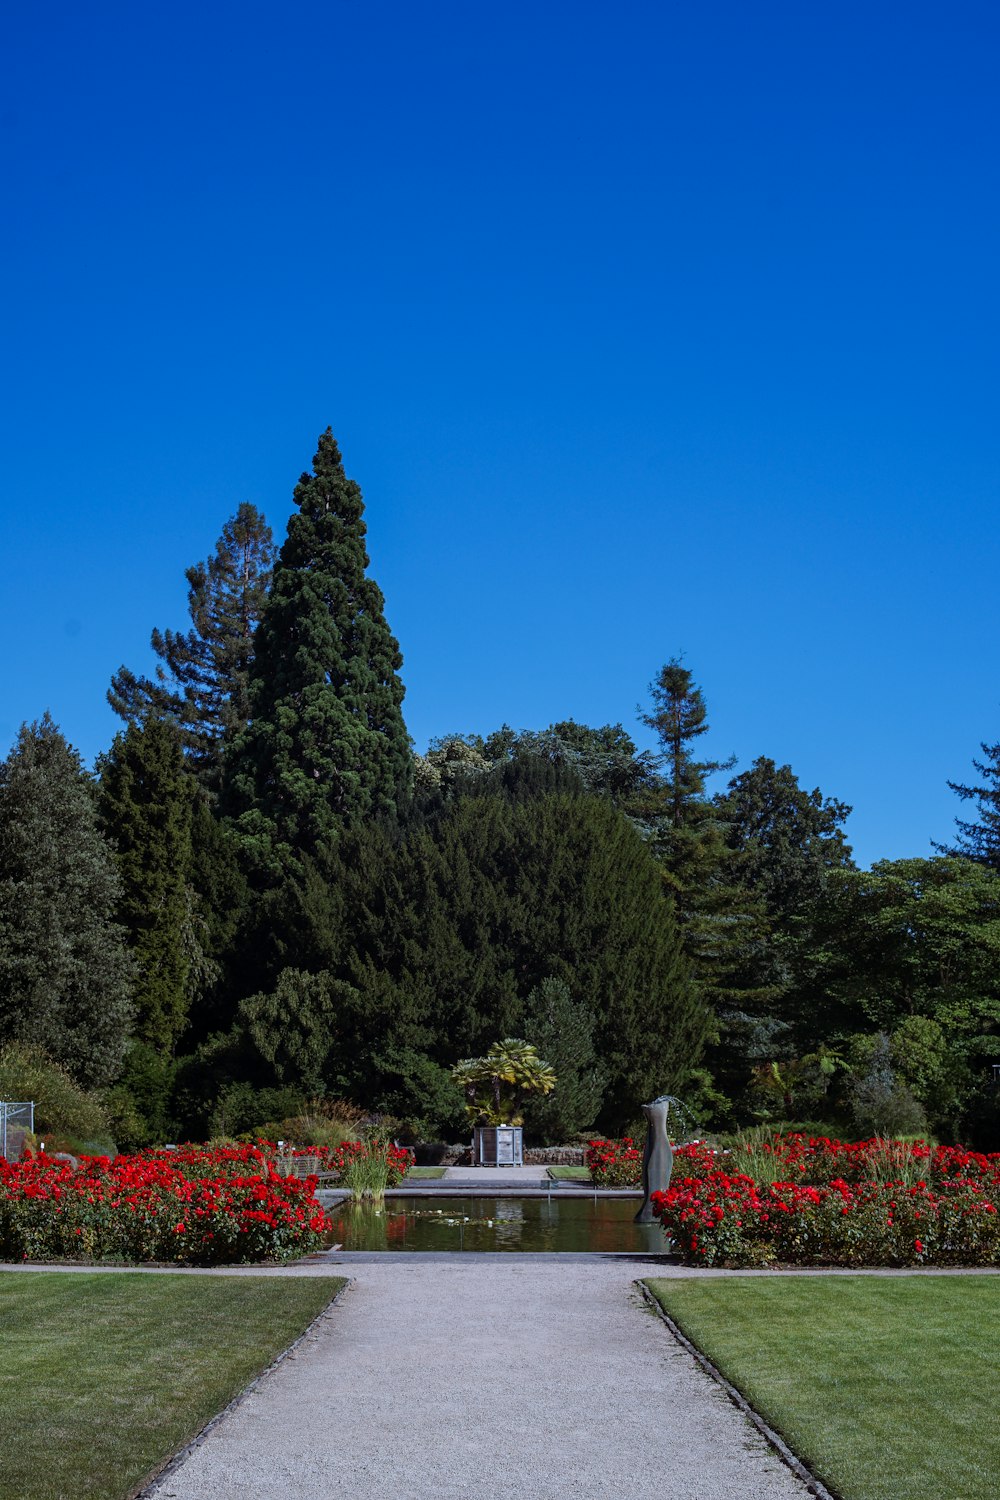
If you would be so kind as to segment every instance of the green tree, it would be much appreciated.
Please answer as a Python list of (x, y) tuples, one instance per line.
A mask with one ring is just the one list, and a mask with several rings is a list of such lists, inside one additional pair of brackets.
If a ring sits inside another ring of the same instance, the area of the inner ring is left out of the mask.
[(948, 785), (964, 803), (973, 803), (978, 816), (975, 820), (957, 818), (958, 837), (953, 850), (944, 845), (935, 845), (942, 853), (951, 852), (987, 865), (1000, 872), (1000, 743), (991, 745), (984, 742), (980, 745), (985, 760), (974, 760), (973, 765), (980, 778), (980, 784), (967, 784), (948, 781)]
[[(997, 1058), (1000, 1037), (1000, 875), (978, 862), (953, 857), (876, 862), (869, 872), (838, 868), (829, 874), (808, 946), (803, 950), (795, 1024), (798, 1037), (836, 1042), (860, 1032), (888, 1036), (899, 1071), (936, 1120), (953, 1129), (986, 1079), (987, 1067)], [(948, 1076), (935, 1079), (941, 1093), (931, 1086), (935, 1031), (911, 1024), (918, 1018), (935, 1023), (949, 1044)]]
[(506, 725), (484, 738), (474, 734), (448, 734), (432, 741), (426, 755), (415, 757), (418, 786), (446, 797), (477, 776), (522, 758), (542, 759), (571, 770), (587, 792), (607, 797), (628, 813), (637, 799), (648, 794), (655, 781), (652, 752), (640, 752), (621, 724), (592, 727), (566, 719), (539, 731), (529, 730), (515, 731)]
[(529, 1101), (526, 1112), (526, 1122), (530, 1135), (550, 1144), (565, 1142), (576, 1133), (593, 1127), (601, 1112), (606, 1074), (598, 1059), (594, 1043), (596, 1019), (592, 1009), (575, 999), (566, 980), (549, 978), (534, 987), (526, 1002), (523, 1029), (552, 1067), (558, 1080), (555, 1090), (543, 1098)]
[(342, 1011), (353, 1008), (356, 996), (350, 988), (326, 973), (312, 974), (291, 968), (282, 970), (273, 993), (252, 995), (241, 1004), (241, 1015), (260, 1054), (273, 1068), (275, 1076), (281, 1083), (299, 1085), (308, 1095), (322, 1095), (333, 1076), (341, 1047)]
[[(401, 832), (358, 828), (332, 848), (317, 852), (315, 877), (306, 870), (283, 900), (289, 947), (311, 971), (335, 971), (362, 996), (364, 1018), (356, 1035), (356, 1058), (425, 1055), (440, 1066), (489, 1046), (496, 1036), (524, 1034), (525, 997), (545, 979), (564, 979), (580, 1005), (594, 1015), (594, 1046), (608, 1074), (602, 1121), (608, 1129), (633, 1119), (641, 1101), (675, 1084), (699, 1058), (709, 1019), (692, 989), (667, 893), (654, 858), (633, 825), (605, 799), (584, 795), (572, 772), (526, 757), (474, 782), (473, 789)], [(388, 1072), (365, 1080), (374, 1091), (388, 1086)]]
[(287, 858), (306, 854), (337, 834), (349, 820), (395, 815), (411, 791), (412, 761), (401, 709), (404, 690), (397, 672), (403, 659), (385, 621), (383, 595), (368, 575), (361, 490), (345, 474), (338, 448), (329, 429), (320, 438), (312, 474), (303, 474), (293, 494), (297, 506), (276, 564), (272, 589), (256, 637), (250, 689), (251, 721), (234, 745), (229, 768), (231, 805), (247, 848), (273, 875)]
[(99, 832), (91, 787), (78, 756), (46, 713), (41, 722), (23, 726), (9, 755), (0, 766), (0, 1041), (26, 1044), (41, 1048), (85, 1087), (109, 1083), (120, 1071), (132, 1016), (131, 997), (132, 966), (116, 914), (120, 884), (112, 852)]
[[(793, 1001), (799, 951), (808, 943), (814, 913), (830, 869), (852, 867), (851, 852), (840, 827), (850, 810), (846, 805), (801, 788), (789, 765), (777, 767), (771, 759), (761, 757), (746, 771), (731, 780), (726, 792), (716, 796), (728, 851), (725, 879), (760, 914), (731, 971), (729, 1003), (719, 1007), (720, 1037), (710, 1056), (721, 1085), (737, 1098), (755, 1072), (755, 1093), (760, 1094), (761, 1069), (780, 1061), (783, 1068), (803, 1059), (795, 1050)], [(822, 1084), (822, 1075), (806, 1067), (807, 1075)]]
[(187, 569), (189, 614), (194, 628), (185, 632), (152, 630), (151, 645), (159, 660), (154, 679), (138, 677), (124, 666), (113, 676), (108, 698), (111, 707), (129, 724), (141, 724), (151, 717), (165, 717), (179, 728), (191, 764), (206, 787), (218, 791), (225, 739), (245, 728), (249, 718), (249, 679), (254, 637), (270, 588), (274, 551), (271, 531), (263, 515), (248, 501), (226, 522), (212, 557)]
[(100, 765), (100, 812), (104, 830), (116, 848), (122, 891), (119, 912), (139, 971), (135, 991), (137, 1038), (161, 1058), (171, 1058), (186, 1026), (190, 1003), (189, 974), (191, 957), (190, 902), (186, 875), (190, 867), (194, 785), (185, 767), (179, 733), (167, 720), (151, 718), (144, 725), (133, 724), (117, 736)]
[(648, 811), (657, 848), (670, 884), (675, 893), (682, 918), (692, 916), (701, 906), (705, 890), (712, 884), (725, 857), (724, 831), (719, 811), (705, 792), (709, 777), (732, 767), (735, 757), (725, 761), (697, 760), (693, 746), (709, 729), (704, 695), (678, 657), (666, 663), (650, 686), (652, 711), (639, 713), (642, 721), (656, 733), (661, 748), (656, 760), (660, 778), (653, 789)]
[(666, 664), (650, 687), (653, 709), (640, 717), (657, 734), (661, 749), (655, 760), (658, 774), (644, 798), (635, 799), (634, 808), (659, 859), (664, 878), (673, 896), (684, 944), (698, 989), (711, 1008), (766, 999), (766, 988), (748, 988), (748, 960), (758, 949), (767, 927), (761, 903), (753, 893), (734, 880), (726, 824), (727, 808), (708, 796), (705, 784), (712, 775), (732, 767), (734, 758), (724, 761), (698, 760), (695, 746), (709, 728), (704, 698), (689, 672), (676, 657)]
[(760, 756), (749, 769), (731, 780), (726, 792), (714, 799), (723, 815), (724, 838), (735, 858), (730, 864), (730, 877), (760, 898), (770, 919), (784, 921), (805, 911), (820, 894), (827, 870), (852, 867), (851, 851), (841, 827), (852, 810), (847, 804), (823, 796), (818, 787), (810, 792), (801, 788), (789, 765), (777, 767), (773, 760)]

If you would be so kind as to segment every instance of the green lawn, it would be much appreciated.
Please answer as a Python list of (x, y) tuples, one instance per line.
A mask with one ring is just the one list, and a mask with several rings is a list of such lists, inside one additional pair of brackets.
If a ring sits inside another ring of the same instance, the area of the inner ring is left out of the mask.
[(792, 1450), (844, 1500), (995, 1500), (1000, 1491), (1000, 1340), (997, 1336), (1000, 1278), (976, 1275), (959, 1277), (738, 1277), (714, 1279), (650, 1280), (647, 1285), (677, 1324), (787, 1441)]
[(584, 1166), (549, 1166), (547, 1170), (548, 1176), (553, 1180), (557, 1180), (590, 1183), (591, 1179), (590, 1170)]
[(446, 1168), (442, 1166), (415, 1166), (408, 1170), (400, 1186), (405, 1188), (406, 1184), (413, 1181), (425, 1181), (438, 1180), (444, 1177)]
[(140, 1480), (189, 1439), (307, 1326), (343, 1285), (343, 1277), (268, 1278), (243, 1276), (193, 1277), (166, 1274), (0, 1273), (0, 1500), (124, 1500)]

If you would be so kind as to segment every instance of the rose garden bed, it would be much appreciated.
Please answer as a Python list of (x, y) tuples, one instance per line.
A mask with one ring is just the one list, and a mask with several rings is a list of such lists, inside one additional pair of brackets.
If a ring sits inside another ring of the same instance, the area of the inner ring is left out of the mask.
[[(327, 1152), (293, 1152), (262, 1144), (213, 1147), (190, 1146), (115, 1157), (83, 1157), (78, 1165), (42, 1154), (11, 1164), (0, 1157), (0, 1260), (72, 1260), (169, 1263), (204, 1266), (286, 1260), (313, 1252), (323, 1244), (330, 1225), (316, 1196), (317, 1175), (293, 1176), (296, 1156), (308, 1156), (322, 1171), (338, 1173), (368, 1148), (351, 1142)], [(389, 1167), (391, 1180), (398, 1181), (410, 1163), (407, 1153), (395, 1153)]]
[[(791, 1134), (721, 1152), (699, 1143), (677, 1148), (669, 1191), (654, 1195), (655, 1213), (683, 1261), (690, 1265), (740, 1267), (782, 1264), (855, 1267), (988, 1266), (1000, 1265), (1000, 1155), (878, 1139), (852, 1143)], [(594, 1141), (587, 1156), (592, 1175), (604, 1185), (630, 1185), (637, 1181), (642, 1157), (634, 1142)]]

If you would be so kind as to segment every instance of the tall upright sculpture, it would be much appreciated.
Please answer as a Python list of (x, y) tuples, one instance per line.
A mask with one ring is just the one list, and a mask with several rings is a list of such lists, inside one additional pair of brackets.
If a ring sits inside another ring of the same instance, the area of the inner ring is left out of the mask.
[(672, 1169), (673, 1155), (667, 1132), (667, 1118), (672, 1096), (663, 1095), (641, 1107), (647, 1120), (647, 1131), (643, 1154), (642, 1171), (644, 1202), (635, 1217), (635, 1223), (651, 1223), (654, 1219), (651, 1197), (654, 1192), (665, 1192), (669, 1185)]

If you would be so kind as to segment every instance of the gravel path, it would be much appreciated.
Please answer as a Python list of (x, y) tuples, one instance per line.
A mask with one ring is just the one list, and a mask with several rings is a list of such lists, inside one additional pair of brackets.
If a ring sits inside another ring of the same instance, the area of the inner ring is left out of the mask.
[(354, 1282), (310, 1336), (147, 1493), (159, 1500), (419, 1500), (612, 1500), (804, 1500), (809, 1493), (644, 1304), (632, 1283), (651, 1267), (628, 1259), (557, 1261), (528, 1256), (443, 1258), (433, 1263), (395, 1256), (343, 1266)]

